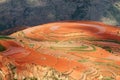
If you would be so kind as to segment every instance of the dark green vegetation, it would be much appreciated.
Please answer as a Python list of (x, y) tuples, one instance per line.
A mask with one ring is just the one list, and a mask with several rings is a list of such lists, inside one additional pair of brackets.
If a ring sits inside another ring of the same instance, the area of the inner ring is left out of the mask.
[[(0, 40), (7, 39), (15, 39), (7, 36), (4, 36), (0, 35)], [(2, 45), (0, 43), (0, 52), (5, 51), (7, 49)]]
[(108, 46), (103, 46), (102, 48), (106, 50), (107, 51), (112, 52), (112, 49)]
[(5, 51), (7, 49), (2, 45), (0, 43), (0, 52)]

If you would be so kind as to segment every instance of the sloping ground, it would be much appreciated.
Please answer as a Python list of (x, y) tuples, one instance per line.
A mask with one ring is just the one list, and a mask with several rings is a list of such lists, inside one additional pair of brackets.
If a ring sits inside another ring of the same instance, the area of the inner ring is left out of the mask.
[(14, 27), (27, 26), (33, 26), (44, 23), (56, 21), (67, 20), (90, 20), (99, 21), (112, 25), (120, 25), (120, 1), (118, 0), (0, 0), (0, 31), (7, 29), (11, 29), (10, 28), (14, 29)]
[(5, 47), (0, 48), (4, 51), (0, 54), (0, 66), (1, 70), (0, 77), (13, 80), (13, 78), (19, 80), (72, 80), (120, 80), (120, 28), (118, 28), (100, 23), (96, 22), (88, 22), (81, 21), (76, 22), (59, 22), (46, 24), (37, 26), (20, 31), (9, 36), (16, 39), (8, 40), (6, 39), (0, 40), (0, 44)]

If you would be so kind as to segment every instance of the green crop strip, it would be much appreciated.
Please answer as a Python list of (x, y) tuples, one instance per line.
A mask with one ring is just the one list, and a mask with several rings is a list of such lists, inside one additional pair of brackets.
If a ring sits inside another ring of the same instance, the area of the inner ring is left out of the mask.
[(111, 77), (107, 76), (105, 76), (101, 79), (104, 80), (116, 80), (114, 78), (110, 76)]
[(110, 66), (115, 68), (120, 69), (120, 66), (116, 65), (112, 63), (108, 63), (100, 62), (95, 62), (96, 65), (101, 65)]
[(16, 39), (11, 37), (6, 36), (0, 35), (0, 40), (3, 39)]
[(83, 63), (85, 62), (87, 62), (90, 61), (86, 58), (82, 59), (77, 61)]
[(70, 50), (75, 51), (95, 51), (96, 50), (95, 46), (92, 45), (90, 46), (92, 49), (88, 50), (85, 49), (90, 48), (87, 46), (85, 46), (75, 47)]
[[(70, 49), (67, 51), (95, 51), (96, 50), (95, 46), (91, 45), (90, 47), (93, 49), (87, 50), (89, 47), (90, 46), (85, 46), (73, 47), (54, 47), (52, 46), (49, 48), (53, 49), (54, 48), (55, 49)], [(51, 48), (51, 47), (52, 47), (52, 48)]]
[(32, 48), (36, 45), (34, 44), (29, 44), (29, 47)]
[(111, 42), (115, 43), (120, 44), (120, 41), (116, 40), (90, 40), (93, 41), (98, 41), (107, 42)]

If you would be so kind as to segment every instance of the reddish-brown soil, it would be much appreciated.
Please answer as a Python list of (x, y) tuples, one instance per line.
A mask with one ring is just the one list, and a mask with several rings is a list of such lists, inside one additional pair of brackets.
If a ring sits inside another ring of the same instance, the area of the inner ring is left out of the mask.
[(2, 56), (7, 57), (11, 60), (13, 60), (18, 66), (23, 65), (27, 63), (32, 63), (40, 65), (47, 66), (51, 67), (58, 71), (63, 73), (70, 72), (69, 76), (75, 79), (76, 80), (107, 80), (106, 77), (111, 79), (112, 80), (119, 80), (120, 78), (120, 28), (103, 24), (98, 22), (84, 21), (78, 21), (76, 22), (58, 22), (41, 25), (30, 28), (11, 34), (10, 36), (16, 38), (13, 40), (0, 40), (0, 44), (1, 44), (7, 48), (7, 50), (1, 53)]

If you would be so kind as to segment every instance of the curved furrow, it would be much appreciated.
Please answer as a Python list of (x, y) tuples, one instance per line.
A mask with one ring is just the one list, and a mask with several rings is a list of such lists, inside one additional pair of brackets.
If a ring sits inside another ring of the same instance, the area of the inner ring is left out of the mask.
[(98, 79), (100, 75), (99, 71), (98, 73), (93, 76), (90, 78), (91, 80)]
[(100, 75), (99, 71), (95, 68), (93, 68), (91, 69), (85, 73), (87, 77), (85, 78), (88, 80), (93, 80), (95, 78), (99, 77)]
[(107, 70), (101, 69), (103, 70), (100, 70), (101, 75), (105, 77), (108, 76), (106, 77), (111, 77), (115, 79), (118, 75), (113, 71), (108, 69)]
[(82, 73), (80, 79), (78, 80), (86, 80), (86, 78), (87, 78), (85, 73)]

